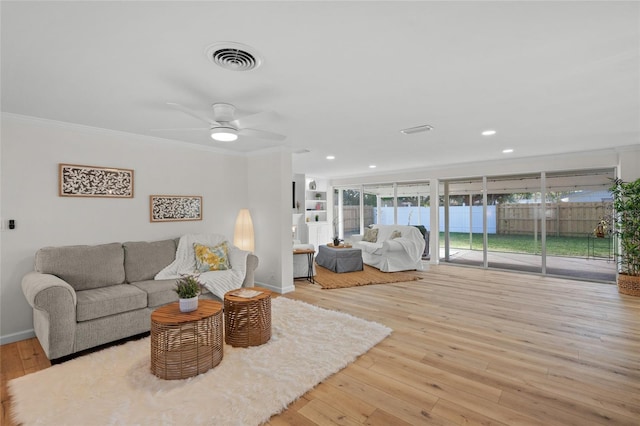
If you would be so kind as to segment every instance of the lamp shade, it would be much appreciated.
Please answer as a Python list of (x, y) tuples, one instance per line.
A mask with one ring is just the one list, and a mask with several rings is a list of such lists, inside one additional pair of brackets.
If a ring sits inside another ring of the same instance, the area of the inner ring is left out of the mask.
[(254, 239), (254, 232), (252, 220), (250, 213), (248, 209), (241, 209), (238, 214), (235, 224), (234, 237), (234, 245), (243, 250), (253, 252), (255, 248)]

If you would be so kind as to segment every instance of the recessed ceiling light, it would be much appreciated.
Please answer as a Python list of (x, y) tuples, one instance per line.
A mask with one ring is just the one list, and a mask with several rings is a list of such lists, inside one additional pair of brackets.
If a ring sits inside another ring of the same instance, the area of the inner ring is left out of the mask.
[(496, 131), (492, 129), (488, 129), (482, 132), (483, 137), (484, 136), (491, 136), (496, 134)]
[(329, 160), (334, 160), (335, 158), (335, 156), (331, 155), (326, 156), (326, 159)]
[(369, 165), (369, 169), (370, 167), (372, 169), (377, 167), (378, 166), (371, 164), (373, 165)]
[(513, 153), (514, 151), (514, 149), (508, 148), (509, 149), (505, 149), (501, 152), (506, 154), (509, 153)]

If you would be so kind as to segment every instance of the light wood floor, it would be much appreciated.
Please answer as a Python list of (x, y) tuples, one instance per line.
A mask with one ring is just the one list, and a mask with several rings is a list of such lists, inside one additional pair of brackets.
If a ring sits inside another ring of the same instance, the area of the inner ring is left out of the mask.
[[(297, 280), (296, 291), (285, 296), (382, 323), (394, 329), (393, 334), (343, 370), (326, 380), (269, 421), (269, 425), (377, 425), (430, 424), (441, 425), (468, 424), (515, 425), (526, 424), (549, 425), (640, 425), (640, 298), (618, 295), (616, 286), (444, 265), (437, 265), (422, 273), (423, 281), (328, 290)], [(2, 424), (10, 425), (6, 380), (45, 368), (49, 365), (37, 341), (31, 339), (1, 347), (2, 365)]]

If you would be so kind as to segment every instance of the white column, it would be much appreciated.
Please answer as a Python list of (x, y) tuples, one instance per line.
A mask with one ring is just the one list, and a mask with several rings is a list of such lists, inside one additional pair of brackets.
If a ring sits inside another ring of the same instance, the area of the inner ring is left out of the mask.
[[(344, 239), (344, 219), (343, 198), (344, 190), (339, 188), (338, 193), (338, 232), (339, 238)], [(336, 232), (333, 229), (332, 232)]]
[(486, 176), (483, 176), (482, 184), (483, 204), (483, 267), (488, 269), (488, 241), (487, 218), (487, 180)]
[(449, 182), (445, 182), (444, 185), (444, 236), (445, 240), (444, 257), (447, 262), (450, 258), (450, 210), (449, 187)]
[(541, 172), (541, 201), (540, 214), (539, 214), (541, 222), (540, 226), (541, 238), (541, 272), (543, 275), (546, 274), (546, 172)]
[(430, 182), (430, 264), (439, 264), (439, 179), (431, 179)]

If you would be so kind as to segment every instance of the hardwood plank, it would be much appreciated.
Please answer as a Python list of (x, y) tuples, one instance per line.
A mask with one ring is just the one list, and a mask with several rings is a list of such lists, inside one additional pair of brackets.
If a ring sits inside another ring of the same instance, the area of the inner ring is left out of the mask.
[(417, 406), (421, 406), (430, 409), (436, 404), (438, 397), (415, 387), (409, 385), (395, 377), (384, 375), (367, 368), (363, 368), (356, 364), (352, 364), (343, 370), (343, 373), (359, 381), (402, 400)]
[(324, 383), (322, 383), (314, 389), (307, 393), (309, 399), (322, 401), (336, 410), (359, 423), (363, 422), (375, 411), (376, 407), (369, 404), (339, 389)]
[(2, 421), (1, 424), (6, 425), (11, 425), (12, 421), (10, 416), (11, 406), (10, 396), (8, 392), (8, 382), (12, 379), (23, 376), (25, 374), (23, 365), (18, 348), (18, 343), (13, 343), (0, 346), (0, 376), (1, 380), (0, 389), (1, 413), (0, 413)]
[(398, 426), (411, 426), (411, 423), (406, 422), (384, 411), (385, 410), (376, 409), (367, 419), (364, 424), (370, 426), (387, 426), (391, 425)]
[(452, 421), (454, 424), (473, 425), (509, 426), (507, 424), (499, 422), (489, 417), (470, 410), (465, 407), (450, 401), (440, 398), (432, 412), (437, 415)]
[(37, 339), (30, 339), (16, 342), (18, 351), (23, 367), (24, 373), (27, 374), (38, 371), (51, 366), (51, 362), (47, 359), (41, 346)]
[(335, 407), (319, 399), (313, 399), (297, 412), (317, 424), (326, 425), (335, 425), (356, 426), (362, 423), (349, 418), (346, 414)]
[(331, 377), (327, 382), (328, 383), (339, 388), (372, 405), (387, 412), (393, 416), (412, 424), (424, 424), (431, 421), (435, 423), (436, 419), (431, 415), (430, 411), (433, 405), (430, 396), (423, 404), (406, 401), (369, 384), (358, 380), (346, 374), (339, 373)]
[(381, 374), (387, 374), (391, 377), (401, 378), (403, 382), (429, 393), (441, 397), (448, 393), (456, 394), (460, 392), (470, 393), (495, 402), (499, 400), (501, 392), (498, 388), (451, 373), (428, 365), (418, 361), (414, 361), (404, 358), (397, 357), (378, 348), (373, 348), (370, 352), (370, 356), (374, 357), (375, 363), (370, 369)]
[(313, 426), (317, 424), (297, 412), (301, 409), (309, 402), (309, 398), (301, 397), (290, 405), (286, 411), (279, 415), (273, 417), (265, 424), (272, 426)]

